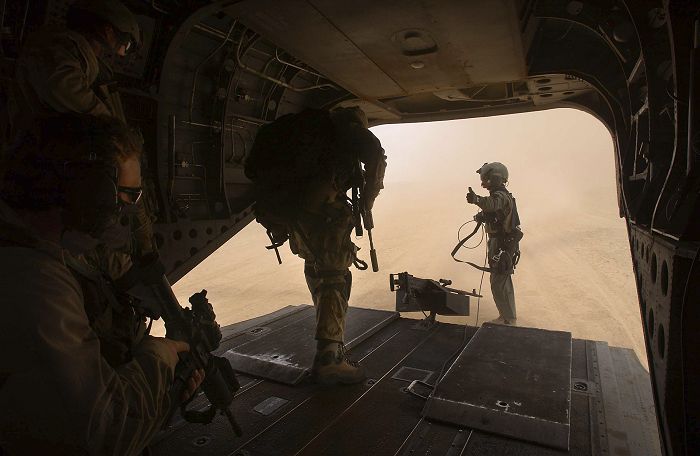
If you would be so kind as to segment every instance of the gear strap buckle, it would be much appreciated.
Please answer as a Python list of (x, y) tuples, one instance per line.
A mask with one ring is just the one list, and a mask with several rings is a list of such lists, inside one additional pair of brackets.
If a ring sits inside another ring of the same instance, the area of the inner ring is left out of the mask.
[(275, 249), (274, 250), (277, 258), (278, 264), (282, 265), (282, 262), (280, 254), (278, 249), (283, 245), (286, 240), (279, 242), (281, 241), (275, 241), (272, 231), (268, 229), (267, 231), (267, 235), (270, 240), (271, 244), (272, 245), (266, 246), (264, 247), (269, 250)]

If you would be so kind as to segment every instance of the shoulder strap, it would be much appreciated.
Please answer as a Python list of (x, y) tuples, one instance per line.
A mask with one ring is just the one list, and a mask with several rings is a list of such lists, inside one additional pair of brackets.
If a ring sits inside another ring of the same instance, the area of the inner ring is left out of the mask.
[(511, 194), (512, 204), (512, 211), (511, 226), (512, 230), (518, 228), (516, 227), (520, 227), (521, 223), (519, 216), (519, 214), (517, 208), (516, 200)]
[(78, 260), (70, 255), (65, 255), (65, 261), (67, 266), (82, 286), (81, 278), (90, 282), (99, 288), (102, 294), (112, 308), (119, 309), (124, 307), (120, 305), (113, 288), (101, 272)]
[(481, 271), (492, 273), (492, 269), (474, 264), (473, 262), (465, 261), (459, 259), (455, 256), (459, 250), (469, 239), (475, 235), (482, 226), (484, 222), (477, 222), (476, 226), (472, 232), (460, 241), (454, 248), (451, 253), (451, 255), (454, 261), (467, 264)]

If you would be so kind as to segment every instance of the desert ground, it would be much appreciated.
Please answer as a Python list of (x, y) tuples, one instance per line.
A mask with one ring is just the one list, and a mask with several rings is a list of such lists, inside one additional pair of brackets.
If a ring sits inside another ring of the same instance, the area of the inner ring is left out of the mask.
[[(456, 289), (480, 289), (481, 272), (452, 260), (449, 253), (457, 242), (457, 229), (472, 218), (477, 208), (466, 203), (465, 196), (468, 185), (484, 196), (476, 170), (483, 162), (500, 161), (510, 168), (509, 190), (516, 196), (525, 236), (521, 244), (522, 258), (514, 276), (518, 325), (570, 331), (574, 337), (605, 341), (612, 345), (634, 349), (643, 365), (647, 365), (632, 266), (624, 219), (619, 218), (615, 181), (613, 143), (607, 130), (593, 116), (567, 108), (553, 111), (439, 123), (379, 126), (373, 129), (387, 151), (388, 165), (385, 188), (374, 206), (375, 229), (373, 233), (380, 264), (380, 273), (353, 270), (352, 306), (393, 310), (396, 299), (389, 289), (388, 274), (406, 271), (421, 278), (449, 278)], [(222, 326), (268, 313), (287, 305), (309, 304), (311, 300), (303, 277), (303, 263), (284, 246), (281, 250), (284, 264), (278, 265), (273, 253), (263, 249), (268, 241), (263, 228), (254, 221), (173, 286), (183, 305), (190, 294), (205, 287)], [(488, 275), (483, 280), (481, 301), (473, 300), (470, 317), (439, 317), (443, 321), (476, 325), (499, 316), (490, 293)], [(458, 257), (477, 263), (484, 262), (485, 243), (473, 250), (462, 249)], [(366, 237), (353, 241), (361, 247), (360, 256), (369, 261), (369, 246)], [(471, 224), (462, 228), (462, 236), (471, 231)], [(162, 334), (162, 326), (155, 325), (154, 334)], [(478, 235), (468, 245), (478, 244)]]

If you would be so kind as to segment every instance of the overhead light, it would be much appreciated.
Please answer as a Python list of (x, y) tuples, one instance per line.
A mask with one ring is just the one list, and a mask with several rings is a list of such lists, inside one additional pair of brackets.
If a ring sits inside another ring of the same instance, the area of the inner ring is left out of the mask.
[(410, 63), (410, 66), (414, 69), (421, 69), (425, 67), (425, 63), (422, 61), (414, 61)]

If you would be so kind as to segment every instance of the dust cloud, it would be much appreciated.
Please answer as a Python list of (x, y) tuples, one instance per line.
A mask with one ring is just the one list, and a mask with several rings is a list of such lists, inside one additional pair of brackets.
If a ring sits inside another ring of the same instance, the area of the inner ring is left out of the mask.
[[(639, 312), (624, 219), (619, 218), (615, 180), (614, 153), (610, 132), (593, 116), (570, 108), (496, 117), (443, 122), (379, 126), (372, 129), (384, 146), (388, 159), (385, 187), (374, 207), (375, 226), (374, 235), (381, 272), (353, 271), (352, 306), (393, 310), (396, 298), (389, 290), (388, 274), (406, 271), (421, 278), (451, 278), (454, 287), (467, 290), (480, 289), (481, 272), (452, 260), (449, 253), (457, 242), (457, 229), (472, 218), (477, 209), (465, 200), (468, 185), (484, 196), (476, 170), (485, 162), (500, 161), (510, 169), (509, 189), (517, 199), (525, 237), (521, 243), (522, 257), (514, 278), (519, 325), (569, 331), (577, 338), (607, 341), (611, 345), (632, 348), (646, 367), (646, 359)], [(205, 287), (222, 326), (264, 314), (288, 305), (309, 304), (310, 298), (303, 274), (303, 262), (283, 246), (283, 265), (278, 265), (273, 253), (264, 249), (268, 241), (264, 231), (257, 223), (252, 223), (177, 283), (173, 288), (183, 305), (190, 294)], [(470, 318), (440, 317), (444, 321), (476, 325), (498, 316), (485, 275), (479, 304), (474, 299)], [(458, 257), (477, 263), (484, 262), (485, 243), (473, 250), (462, 249)], [(354, 241), (362, 248), (359, 255), (368, 261), (369, 247), (366, 237)], [(472, 223), (462, 228), (462, 236), (471, 231)], [(162, 334), (162, 326), (153, 331)]]

